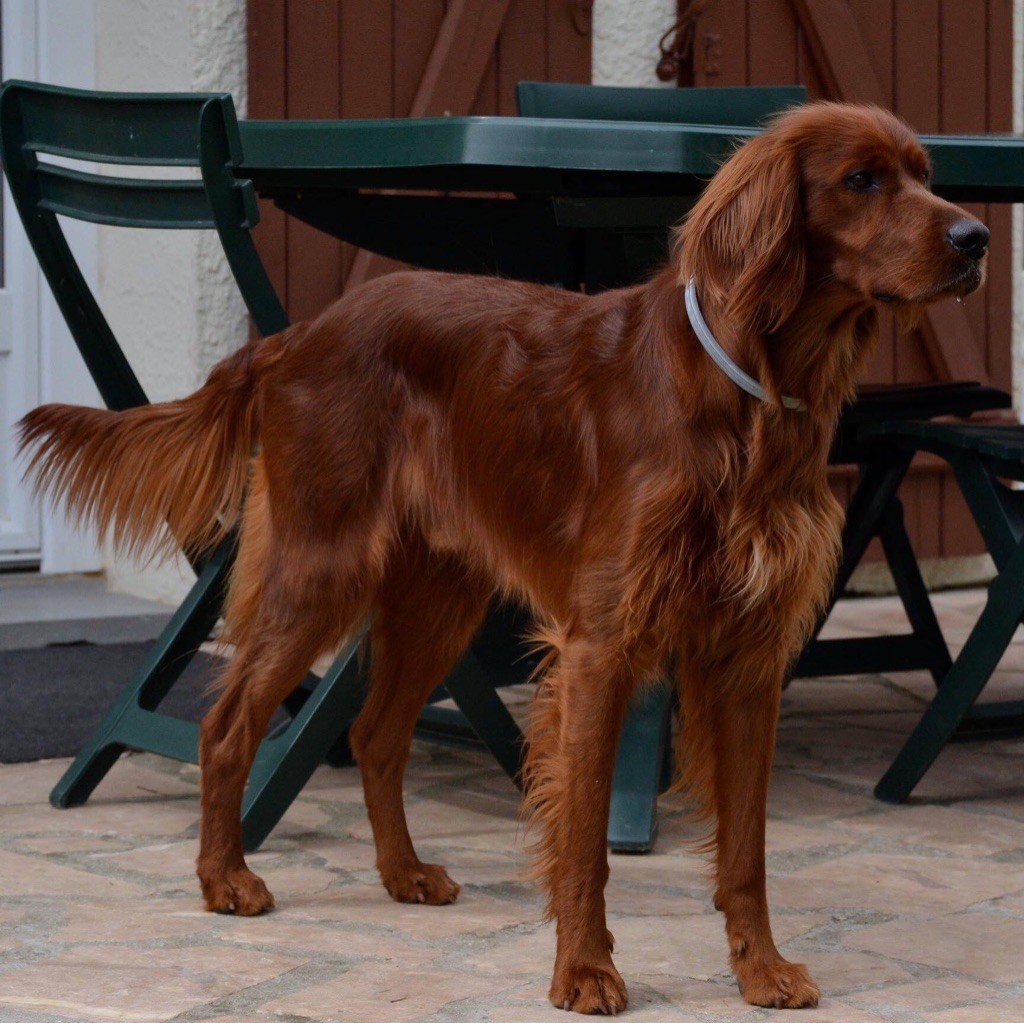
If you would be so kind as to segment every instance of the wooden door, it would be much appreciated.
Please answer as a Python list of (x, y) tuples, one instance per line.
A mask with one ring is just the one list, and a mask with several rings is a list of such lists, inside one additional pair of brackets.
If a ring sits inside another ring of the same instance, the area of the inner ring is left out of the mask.
[[(812, 98), (872, 102), (894, 110), (920, 132), (1004, 132), (1012, 130), (1012, 0), (909, 0), (706, 0), (697, 21), (691, 59), (681, 68), (681, 78), (699, 86), (805, 84)], [(968, 205), (993, 231), (987, 285), (960, 305), (951, 300), (933, 306), (920, 332), (898, 338), (889, 320), (864, 380), (880, 382), (974, 379), (1011, 390), (1011, 211), (1009, 205)], [(952, 478), (941, 462), (919, 458), (902, 493), (912, 537), (919, 557), (946, 557), (982, 553), (985, 548)], [(847, 493), (853, 481), (839, 480), (836, 489)], [(680, 0), (680, 15), (692, 8), (689, 0)]]
[[(474, 114), (515, 115), (515, 85), (522, 79), (590, 82), (591, 52), (588, 0), (249, 0), (249, 118), (362, 118)], [(355, 283), (388, 268), (389, 263), (288, 218), (264, 202), (256, 242), (292, 319), (312, 316), (338, 296), (347, 282)]]

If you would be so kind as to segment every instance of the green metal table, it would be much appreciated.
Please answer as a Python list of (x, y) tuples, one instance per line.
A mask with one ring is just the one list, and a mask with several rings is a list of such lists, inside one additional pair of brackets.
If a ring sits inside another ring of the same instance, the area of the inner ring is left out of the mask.
[[(759, 130), (725, 126), (602, 121), (567, 121), (519, 117), (450, 117), (446, 118), (334, 121), (240, 121), (244, 156), (234, 173), (252, 180), (261, 194), (285, 194), (310, 189), (407, 188), (417, 190), (502, 191), (563, 197), (694, 195), (738, 141), (756, 135)], [(957, 201), (1019, 202), (1024, 194), (1024, 135), (952, 136), (925, 135), (921, 139), (933, 155), (935, 191)]]
[[(729, 126), (555, 120), (550, 118), (453, 117), (409, 120), (320, 121), (248, 121), (240, 124), (244, 157), (234, 173), (253, 182), (259, 194), (273, 198), (282, 209), (331, 235), (422, 268), (499, 273), (528, 280), (601, 286), (611, 282), (600, 279), (602, 254), (586, 246), (586, 232), (622, 229), (663, 239), (666, 227), (681, 217), (737, 142), (757, 134), (758, 129)], [(955, 201), (999, 202), (1020, 200), (1024, 144), (1019, 136), (924, 136), (935, 161), (935, 191)], [(422, 195), (431, 190), (509, 194), (508, 198)], [(367, 195), (366, 189), (403, 189), (400, 195)], [(650, 247), (652, 261), (660, 255), (661, 245)]]
[[(663, 254), (666, 227), (683, 215), (737, 141), (755, 135), (758, 129), (727, 126), (521, 118), (464, 117), (381, 121), (248, 121), (240, 125), (245, 158), (234, 171), (286, 212), (335, 237), (423, 268), (488, 273), (591, 290), (628, 283), (609, 271), (607, 247), (621, 231), (633, 245), (646, 243), (645, 255), (653, 265)], [(939, 680), (951, 662), (906, 538), (896, 492), (910, 459), (869, 474), (853, 505), (858, 513), (848, 528), (843, 580), (849, 576), (873, 535), (881, 536), (914, 630), (911, 634), (813, 643), (801, 661), (799, 674), (835, 674), (849, 671), (925, 667)], [(656, 835), (656, 795), (665, 773), (662, 755), (668, 736), (668, 694), (655, 691), (631, 712), (620, 745), (609, 835), (611, 847), (620, 851), (647, 851)], [(1001, 202), (1024, 200), (1024, 139), (1018, 136), (924, 136), (935, 165), (934, 190), (952, 200)], [(905, 395), (887, 404), (865, 401), (862, 414), (924, 417), (1008, 406), (1009, 396), (992, 388), (939, 388), (926, 397)], [(856, 462), (855, 415), (837, 448), (837, 461)], [(459, 196), (425, 195), (427, 190), (455, 190)], [(370, 189), (397, 189), (401, 194), (365, 194)], [(466, 194), (503, 192), (502, 198)]]

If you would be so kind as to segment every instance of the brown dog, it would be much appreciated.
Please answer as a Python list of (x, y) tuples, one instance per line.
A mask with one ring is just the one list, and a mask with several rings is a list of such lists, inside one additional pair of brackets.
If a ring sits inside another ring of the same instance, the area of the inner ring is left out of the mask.
[[(826, 484), (826, 462), (838, 414), (876, 333), (876, 301), (890, 302), (908, 318), (929, 299), (972, 291), (981, 281), (987, 229), (928, 191), (929, 158), (904, 123), (878, 109), (822, 104), (790, 111), (723, 165), (684, 225), (670, 265), (645, 285), (591, 296), (510, 281), (428, 273), (396, 273), (355, 290), (312, 321), (249, 345), (217, 366), (202, 390), (184, 400), (120, 412), (47, 405), (21, 424), (39, 486), (136, 553), (168, 543), (162, 527), (195, 550), (208, 547), (242, 522), (226, 618), (237, 650), (202, 730), (202, 832), (198, 871), (208, 908), (252, 915), (272, 907), (272, 895), (244, 863), (239, 818), (246, 775), (271, 714), (317, 658), (372, 617), (372, 689), (352, 733), (384, 884), (394, 899), (435, 904), (453, 901), (459, 890), (440, 866), (420, 863), (407, 831), (401, 793), (408, 748), (419, 709), (469, 641), (493, 592), (513, 594), (530, 605), (553, 652), (537, 693), (526, 771), (527, 799), (541, 827), (538, 870), (558, 929), (551, 1002), (580, 1012), (615, 1012), (627, 1005), (626, 989), (612, 962), (603, 891), (608, 872), (605, 841), (615, 745), (630, 696), (674, 661), (683, 714), (682, 781), (716, 821), (717, 887), (733, 969), (749, 1003), (783, 1007), (815, 1005), (819, 993), (803, 966), (787, 963), (773, 944), (765, 893), (765, 805), (783, 677), (829, 592), (842, 515)], [(691, 277), (711, 332), (732, 359), (761, 383), (765, 401), (738, 388), (698, 341), (683, 299)]]

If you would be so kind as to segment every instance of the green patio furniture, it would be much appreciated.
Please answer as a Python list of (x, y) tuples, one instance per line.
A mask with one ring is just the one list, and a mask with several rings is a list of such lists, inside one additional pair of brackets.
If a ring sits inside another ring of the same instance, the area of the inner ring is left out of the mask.
[[(84, 92), (12, 80), (0, 92), (0, 151), (16, 206), (44, 274), (103, 401), (111, 409), (126, 409), (149, 401), (85, 281), (61, 230), (60, 216), (120, 227), (217, 231), (234, 276), (258, 330), (265, 336), (285, 328), (289, 322), (256, 252), (249, 232), (259, 218), (253, 186), (231, 173), (241, 154), (232, 97), (218, 94), (144, 95)], [(198, 727), (160, 712), (158, 706), (210, 633), (221, 612), (223, 591), (234, 556), (234, 536), (208, 555), (191, 563), (198, 579), (113, 707), (51, 793), (51, 802), (60, 808), (81, 805), (125, 749), (148, 750), (183, 761), (198, 762)], [(260, 844), (338, 736), (336, 729), (325, 729), (326, 718), (351, 717), (358, 707), (358, 688), (352, 646), (344, 650), (292, 720), (262, 744), (243, 806), (247, 845)], [(125, 167), (197, 168), (197, 178), (126, 176)], [(117, 175), (73, 168), (54, 159), (115, 166)]]
[[(289, 323), (249, 235), (259, 218), (253, 185), (233, 173), (242, 157), (238, 127), (231, 96), (94, 93), (12, 81), (0, 90), (0, 150), (13, 197), (39, 263), (105, 404), (122, 410), (149, 401), (80, 272), (60, 226), (59, 216), (119, 227), (216, 230), (241, 293), (258, 329), (264, 336), (282, 330)], [(125, 749), (147, 750), (188, 762), (198, 761), (198, 727), (157, 710), (221, 615), (224, 589), (236, 549), (234, 536), (209, 555), (192, 563), (198, 579), (114, 706), (51, 793), (51, 802), (58, 807), (82, 805)], [(321, 680), (312, 675), (286, 703), (293, 717), (264, 740), (252, 769), (243, 806), (243, 831), (247, 849), (257, 848), (356, 715), (362, 703), (363, 686), (354, 655), (362, 636), (356, 636), (344, 647)], [(520, 733), (482, 672), (469, 654), (447, 687), (462, 709), (440, 716), (441, 722), (477, 720), (480, 733), (509, 774), (518, 772)], [(110, 175), (68, 167), (53, 157), (91, 164), (199, 169), (197, 178)]]
[(875, 795), (884, 802), (904, 802), (947, 743), (953, 739), (1017, 735), (1024, 733), (1024, 700), (976, 703), (1024, 617), (1024, 493), (1002, 481), (1024, 482), (1024, 426), (889, 421), (864, 426), (860, 432), (863, 445), (879, 449), (878, 458), (898, 465), (907, 464), (916, 452), (928, 451), (948, 461), (996, 566), (997, 574), (989, 586), (985, 606), (961, 651), (938, 682), (936, 693), (903, 747), (876, 787)]
[(557, 118), (565, 120), (703, 124), (736, 126), (749, 129), (764, 123), (766, 119), (790, 106), (806, 103), (808, 96), (806, 88), (801, 85), (740, 86), (688, 88), (663, 88), (600, 86), (569, 83), (523, 81), (517, 84), (516, 99), (518, 115), (530, 118)]
[[(326, 197), (342, 197), (360, 189), (377, 188), (489, 193), (496, 191), (543, 199), (558, 212), (579, 207), (597, 213), (617, 205), (650, 222), (659, 212), (658, 198), (695, 195), (740, 140), (757, 135), (759, 128), (707, 124), (580, 121), (521, 117), (454, 116), (430, 118), (365, 120), (271, 120), (238, 122), (243, 154), (235, 176), (251, 180), (259, 195), (295, 203), (296, 212), (330, 233), (339, 223), (321, 208)], [(1017, 202), (1024, 192), (1020, 177), (1024, 135), (929, 135), (919, 136), (933, 158), (933, 187), (937, 193), (959, 202)], [(372, 242), (402, 253), (416, 251), (419, 226), (392, 219)], [(472, 262), (476, 254), (435, 248), (443, 261)], [(408, 195), (375, 196), (369, 207), (383, 212), (392, 199), (409, 199)], [(464, 209), (449, 194), (439, 206), (454, 210)], [(492, 251), (502, 242), (505, 225), (499, 221)], [(296, 200), (308, 195), (312, 205), (305, 211)], [(396, 238), (390, 238), (392, 222), (400, 225)]]
[[(253, 191), (328, 234), (419, 266), (467, 272), (494, 272), (557, 284), (604, 283), (587, 264), (583, 235), (598, 230), (662, 232), (692, 200), (737, 141), (759, 130), (736, 125), (481, 117), (451, 117), (405, 120), (236, 122), (228, 97), (107, 96), (8, 82), (0, 96), (3, 159), (25, 226), (79, 344), (111, 408), (146, 400), (93, 301), (60, 234), (57, 214), (147, 226), (167, 194), (190, 216), (162, 214), (161, 226), (217, 228), (259, 329), (273, 331), (280, 306), (252, 251), (247, 229), (254, 223)], [(194, 759), (195, 727), (157, 713), (156, 706), (219, 614), (220, 591), (233, 553), (227, 545), (199, 566), (199, 580), (109, 719), (53, 793), (58, 806), (82, 802), (125, 746)], [(246, 847), (258, 845), (361, 704), (361, 680), (346, 650), (323, 680), (293, 702), (294, 717), (283, 734), (267, 739), (250, 779), (245, 806)], [(420, 723), (444, 735), (464, 736), (467, 721), (511, 776), (518, 770), (521, 736), (493, 685), (523, 676), (508, 643), (509, 625), (498, 610), (438, 696), (452, 694), (461, 710), (436, 707)], [(1019, 201), (1024, 195), (1020, 171), (1024, 143), (1017, 137), (930, 136), (937, 190), (955, 199)], [(38, 170), (49, 154), (89, 161), (199, 167), (203, 188), (181, 181), (161, 190), (147, 178), (122, 190), (118, 180)], [(963, 405), (963, 395), (945, 400)]]

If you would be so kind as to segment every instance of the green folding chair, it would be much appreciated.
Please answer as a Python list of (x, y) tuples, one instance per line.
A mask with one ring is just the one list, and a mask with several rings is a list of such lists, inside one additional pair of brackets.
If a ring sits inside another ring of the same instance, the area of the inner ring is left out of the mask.
[(523, 81), (517, 84), (516, 97), (518, 115), (525, 117), (605, 121), (629, 121), (661, 123), (713, 124), (743, 127), (757, 125), (789, 106), (806, 103), (808, 94), (804, 85), (788, 85), (690, 88), (646, 88)]
[[(239, 288), (259, 331), (266, 336), (284, 329), (289, 323), (248, 233), (259, 219), (254, 189), (231, 172), (242, 156), (232, 98), (223, 94), (129, 94), (85, 92), (11, 80), (0, 91), (0, 149), (11, 192), (38, 261), (104, 403), (111, 409), (125, 409), (149, 401), (82, 275), (61, 229), (61, 217), (120, 227), (216, 230)], [(114, 706), (50, 794), (55, 807), (82, 805), (125, 749), (147, 750), (190, 763), (198, 760), (198, 727), (159, 712), (158, 707), (216, 623), (235, 548), (234, 536), (192, 564), (198, 579)], [(360, 688), (351, 644), (340, 655), (289, 724), (263, 743), (250, 777), (243, 816), (247, 848), (255, 848), (268, 833), (338, 736), (338, 722), (350, 720), (359, 708)], [(194, 178), (109, 175), (67, 165), (70, 161), (126, 167), (197, 168)]]
[[(239, 288), (259, 331), (266, 336), (286, 328), (288, 320), (249, 235), (259, 218), (253, 184), (234, 175), (242, 154), (233, 102), (226, 94), (128, 94), (87, 92), (11, 80), (0, 89), (0, 153), (14, 200), (40, 265), (105, 404), (119, 410), (149, 401), (84, 279), (60, 227), (61, 216), (117, 227), (216, 230)], [(221, 614), (223, 591), (235, 552), (235, 537), (193, 564), (198, 579), (114, 706), (51, 793), (51, 802), (58, 807), (82, 805), (125, 749), (147, 750), (190, 763), (198, 760), (198, 727), (157, 710)], [(251, 771), (243, 808), (243, 834), (248, 851), (258, 847), (361, 708), (364, 691), (354, 654), (361, 637), (353, 637), (320, 680), (313, 676), (285, 703), (293, 717), (264, 740)], [(517, 774), (521, 735), (492, 686), (482, 683), (484, 671), (475, 655), (468, 654), (446, 685), (461, 709), (436, 708), (430, 723), (439, 730), (474, 726), (508, 773)], [(195, 178), (110, 175), (68, 166), (69, 161), (125, 167), (197, 168)]]

